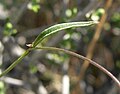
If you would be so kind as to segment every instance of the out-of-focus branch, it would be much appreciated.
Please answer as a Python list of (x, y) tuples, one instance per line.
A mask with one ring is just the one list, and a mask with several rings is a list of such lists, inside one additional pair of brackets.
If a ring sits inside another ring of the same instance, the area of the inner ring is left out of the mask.
[[(90, 59), (93, 57), (94, 50), (97, 42), (99, 38), (102, 31), (103, 26), (107, 18), (107, 12), (110, 7), (112, 3), (112, 0), (107, 0), (106, 3), (104, 10), (105, 8), (105, 12), (102, 16), (99, 24), (98, 25), (97, 24), (96, 31), (92, 40), (89, 44), (87, 53), (86, 57)], [(79, 80), (82, 80), (84, 76), (85, 72), (87, 69), (89, 65), (89, 62), (85, 60), (81, 68), (80, 75), (79, 76)]]
[[(99, 7), (99, 6), (103, 3), (97, 0), (91, 0), (91, 2), (82, 10), (84, 11), (79, 11), (76, 17), (71, 20), (73, 21), (77, 21), (82, 18), (84, 18), (86, 13), (87, 13), (91, 10), (94, 9), (94, 10)], [(99, 2), (99, 3), (98, 4), (98, 2)]]
[(17, 11), (16, 15), (11, 15), (10, 20), (14, 26), (15, 25), (17, 24), (17, 23), (20, 19), (23, 14), (27, 9), (27, 5), (29, 2), (29, 0), (26, 0), (24, 4), (23, 4), (19, 10), (20, 11)]
[[(92, 59), (95, 47), (98, 40), (100, 36), (102, 29), (107, 17), (107, 12), (111, 5), (112, 4), (112, 0), (107, 0), (104, 8), (105, 9), (105, 13), (103, 14), (99, 23), (96, 28), (96, 31), (92, 40), (89, 44), (87, 53), (86, 57), (90, 59)], [(79, 76), (78, 81), (81, 81), (84, 77), (86, 71), (89, 65), (89, 62), (85, 60), (82, 66), (81, 67)], [(78, 91), (80, 94), (81, 91), (79, 90), (82, 90), (80, 86), (79, 87), (79, 82), (77, 82), (75, 88), (74, 92), (75, 90), (78, 94)]]
[(40, 27), (28, 30), (24, 31), (26, 32), (21, 32), (18, 34), (17, 35), (15, 38), (17, 39), (22, 36), (22, 37), (29, 38), (35, 36), (36, 36), (43, 30), (47, 27), (49, 26), (42, 26)]

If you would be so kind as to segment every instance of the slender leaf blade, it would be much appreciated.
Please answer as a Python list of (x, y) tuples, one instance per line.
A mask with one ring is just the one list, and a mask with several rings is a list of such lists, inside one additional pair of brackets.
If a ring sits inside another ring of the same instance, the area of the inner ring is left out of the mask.
[(92, 25), (97, 23), (99, 22), (93, 21), (87, 21), (85, 22), (75, 22), (63, 23), (54, 25), (46, 29), (38, 35), (38, 36), (32, 44), (32, 47), (36, 47), (42, 40), (51, 35), (58, 32), (58, 31), (70, 28), (76, 27), (80, 27)]

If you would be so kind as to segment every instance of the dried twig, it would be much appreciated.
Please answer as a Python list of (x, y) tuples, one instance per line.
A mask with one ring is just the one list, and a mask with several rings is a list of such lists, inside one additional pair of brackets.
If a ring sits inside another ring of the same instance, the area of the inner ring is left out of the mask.
[[(97, 42), (99, 38), (102, 31), (102, 29), (107, 17), (107, 12), (112, 3), (112, 0), (107, 0), (106, 4), (104, 10), (105, 8), (105, 12), (102, 16), (100, 22), (97, 26), (96, 31), (93, 38), (88, 47), (88, 52), (86, 56), (87, 58), (91, 59), (93, 56), (94, 50)], [(87, 69), (89, 65), (89, 62), (85, 60), (85, 61), (81, 67), (80, 75), (79, 76), (79, 81), (80, 79), (81, 81), (84, 76), (85, 72)]]

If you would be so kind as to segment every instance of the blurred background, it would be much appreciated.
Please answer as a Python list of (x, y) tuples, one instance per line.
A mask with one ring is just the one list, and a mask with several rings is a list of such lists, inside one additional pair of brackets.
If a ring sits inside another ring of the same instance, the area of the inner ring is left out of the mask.
[[(99, 21), (99, 24), (86, 27), (69, 29), (60, 32), (51, 36), (43, 41), (41, 45), (47, 46), (51, 46), (58, 47), (70, 50), (87, 57), (95, 61), (106, 68), (108, 70), (116, 77), (120, 80), (120, 0), (113, 0), (115, 1), (109, 0), (0, 0), (0, 74), (4, 70), (10, 65), (27, 49), (26, 44), (28, 43), (32, 43), (37, 36), (43, 30), (48, 27), (55, 24), (64, 22), (83, 21), (87, 21), (92, 20)], [(109, 77), (104, 73), (97, 68), (91, 65), (87, 62), (61, 52), (37, 50), (31, 52), (28, 56), (24, 58), (20, 64), (19, 64), (11, 71), (6, 75), (0, 79), (0, 94), (120, 94), (120, 91), (115, 82)]]

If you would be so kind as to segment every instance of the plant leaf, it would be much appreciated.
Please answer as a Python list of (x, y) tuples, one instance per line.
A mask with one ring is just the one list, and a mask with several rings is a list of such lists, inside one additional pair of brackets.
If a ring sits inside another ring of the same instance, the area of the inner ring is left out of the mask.
[(87, 26), (98, 23), (99, 22), (93, 21), (87, 21), (85, 22), (75, 22), (63, 23), (54, 25), (48, 28), (41, 32), (32, 44), (32, 47), (36, 47), (42, 40), (51, 35), (61, 30), (62, 30), (75, 27), (80, 27)]

